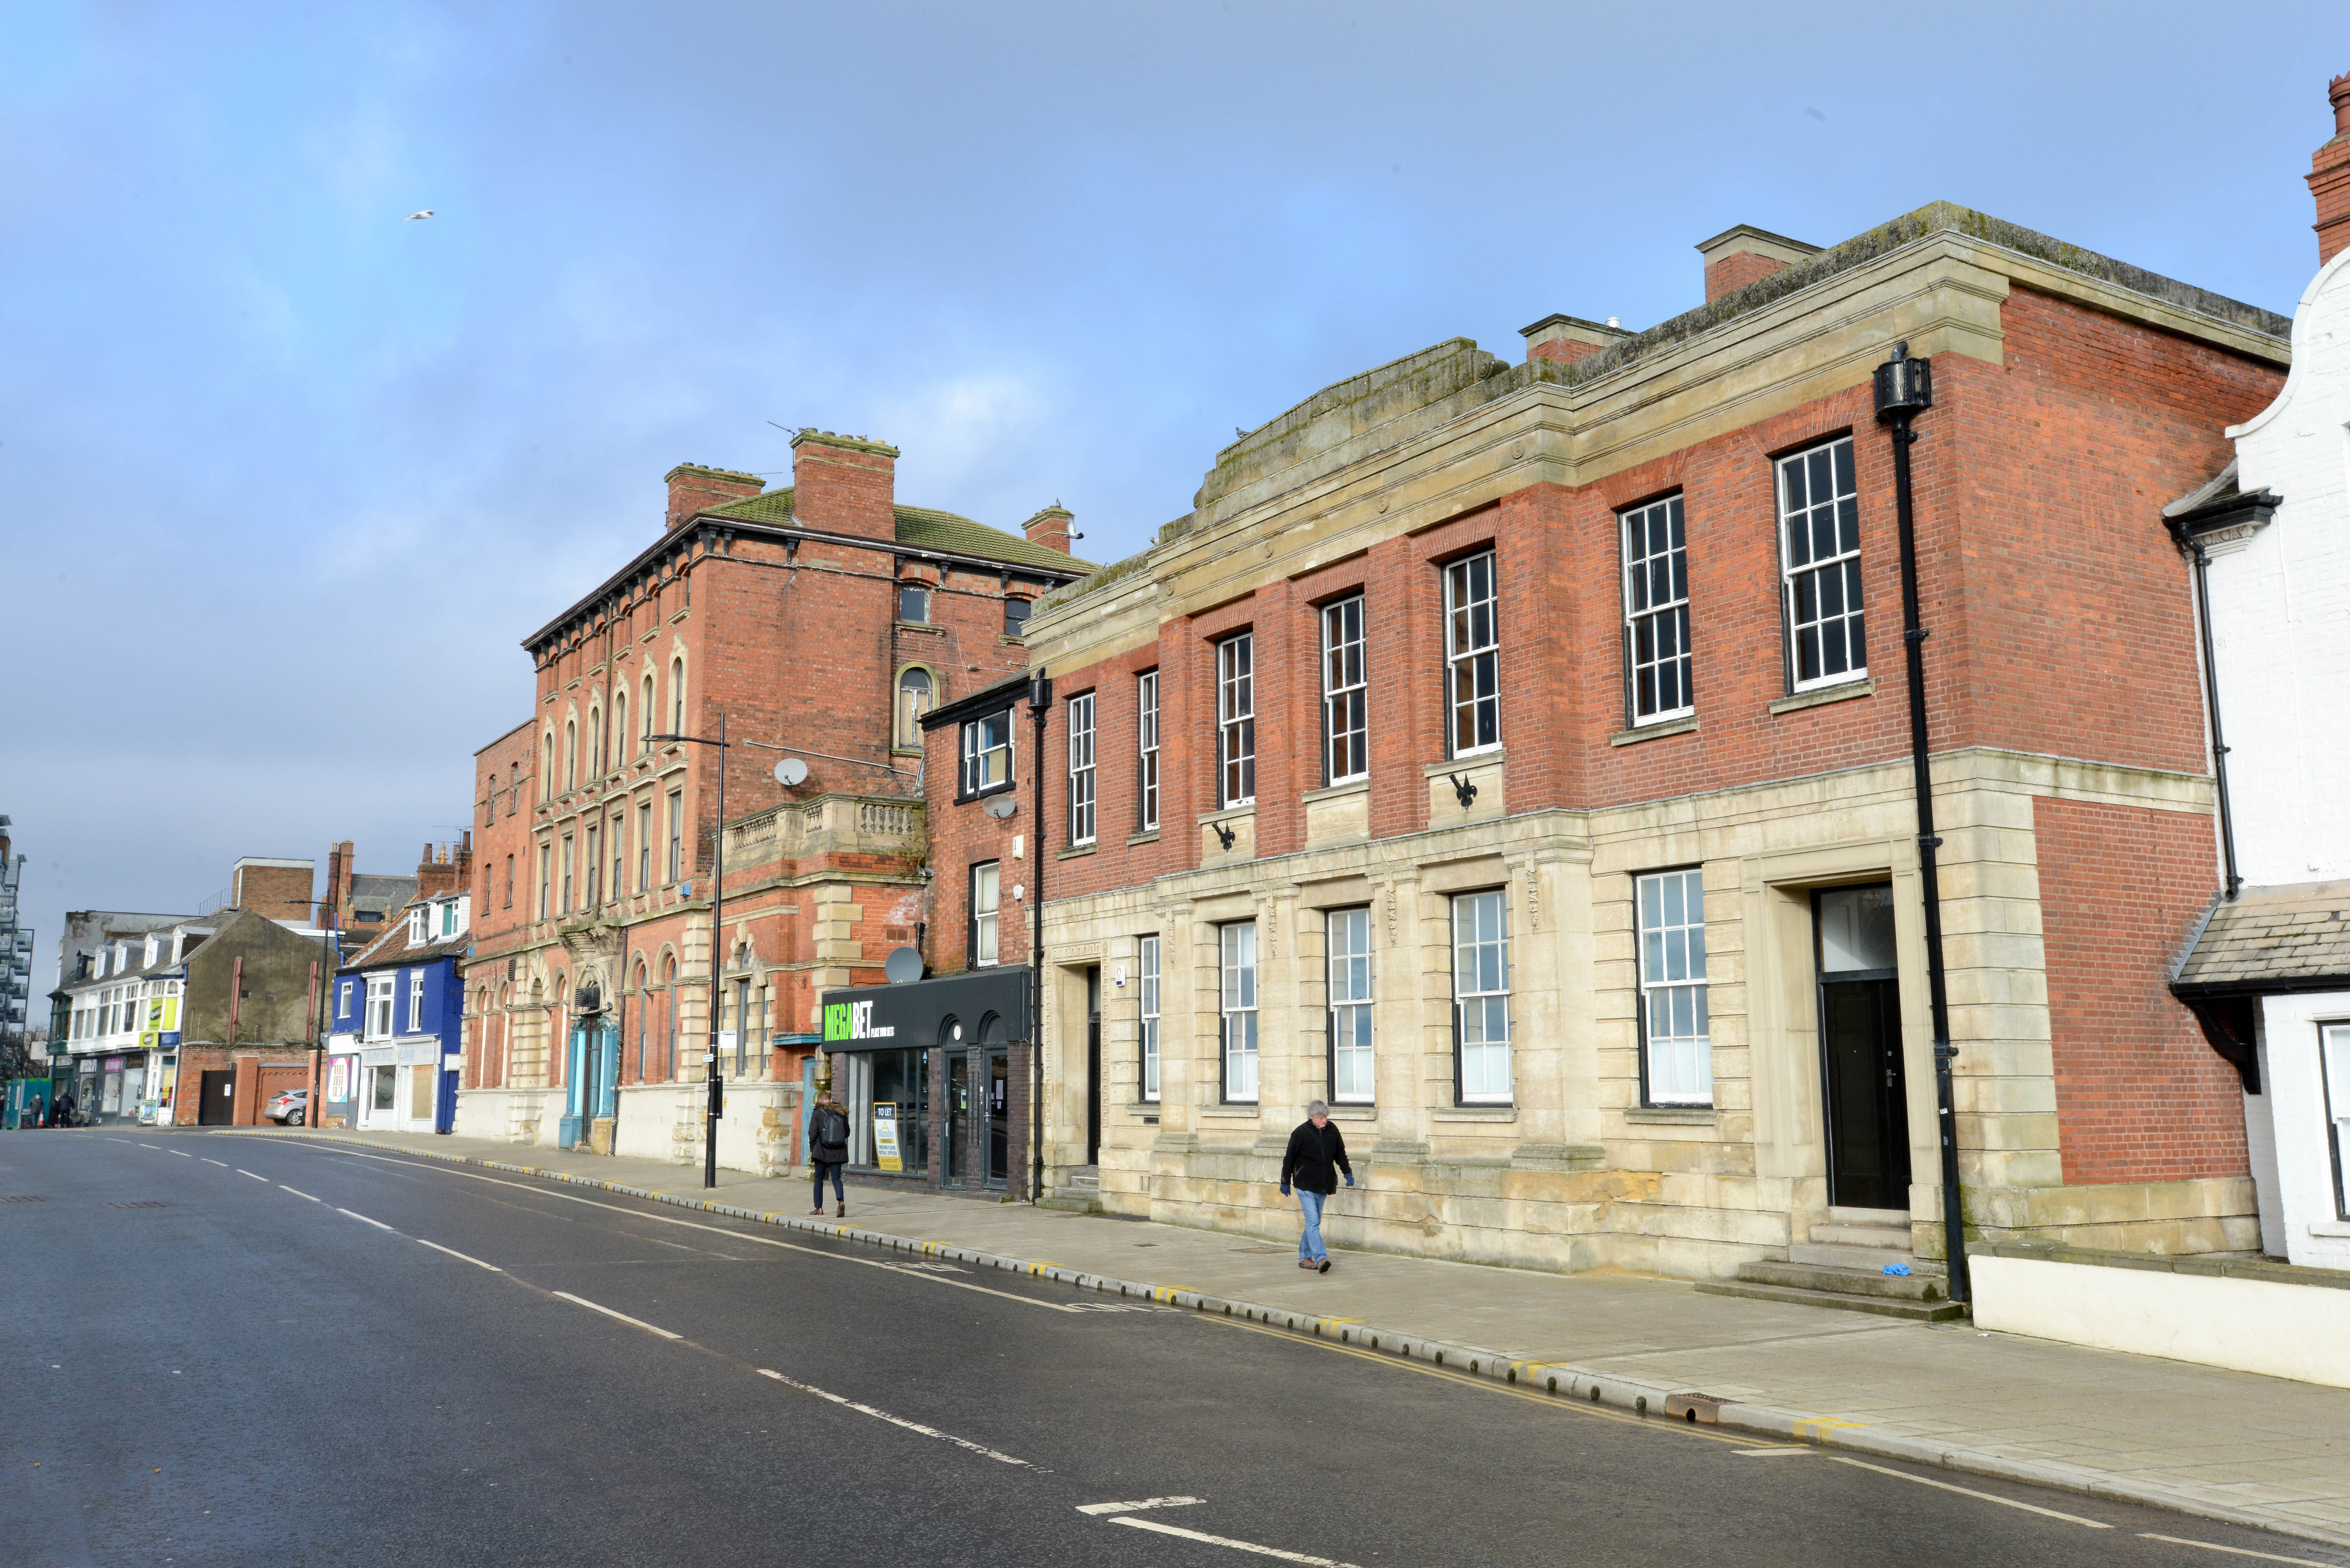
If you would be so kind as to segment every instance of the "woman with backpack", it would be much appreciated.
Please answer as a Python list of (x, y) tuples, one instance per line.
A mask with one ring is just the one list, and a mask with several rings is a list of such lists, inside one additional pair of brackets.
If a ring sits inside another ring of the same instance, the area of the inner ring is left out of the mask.
[(842, 1175), (847, 1157), (851, 1124), (828, 1092), (820, 1096), (811, 1115), (807, 1130), (808, 1154), (814, 1175), (814, 1204), (810, 1214), (819, 1217), (823, 1212), (824, 1190), (828, 1172), (837, 1202), (837, 1217), (845, 1217), (846, 1210)]

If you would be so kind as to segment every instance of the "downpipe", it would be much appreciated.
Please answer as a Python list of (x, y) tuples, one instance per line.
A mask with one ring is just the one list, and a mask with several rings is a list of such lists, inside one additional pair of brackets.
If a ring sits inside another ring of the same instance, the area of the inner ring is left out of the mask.
[(1874, 373), (1877, 417), (1889, 426), (1896, 482), (1912, 764), (1927, 956), (1949, 1296), (1954, 1303), (1971, 1303), (1970, 1271), (1966, 1255), (1955, 1121), (1953, 1064), (1958, 1052), (1950, 1039), (1938, 869), (1939, 838), (1933, 818), (1923, 643), (1929, 634), (1921, 624), (1909, 447), (1918, 439), (1913, 419), (1932, 405), (1930, 358), (1910, 358), (1904, 341)]
[(1032, 1054), (1032, 1205), (1041, 1203), (1045, 1179), (1045, 1109), (1043, 1035), (1044, 992), (1044, 934), (1045, 804), (1045, 735), (1054, 689), (1049, 676), (1038, 675), (1030, 683), (1029, 701), (1034, 725), (1035, 818), (1030, 833), (1032, 1012), (1029, 1027)]

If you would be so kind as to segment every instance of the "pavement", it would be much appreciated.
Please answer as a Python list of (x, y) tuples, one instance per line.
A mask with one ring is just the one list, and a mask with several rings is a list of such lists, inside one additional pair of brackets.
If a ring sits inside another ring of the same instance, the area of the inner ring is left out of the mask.
[(1293, 1249), (1253, 1237), (851, 1182), (847, 1220), (809, 1219), (804, 1183), (721, 1170), (716, 1190), (704, 1191), (696, 1168), (431, 1135), (307, 1133), (290, 1136), (374, 1146), (643, 1194), (671, 1204), (714, 1204), (785, 1229), (807, 1230), (1283, 1327), (1567, 1397), (1658, 1416), (1676, 1395), (1700, 1394), (1699, 1415), (1736, 1429), (2154, 1506), (2335, 1543), (2350, 1545), (2350, 1391), (1981, 1331), (1964, 1323), (1928, 1325), (1818, 1308), (1700, 1294), (1681, 1282), (1622, 1275), (1563, 1275), (1336, 1250), (1331, 1274), (1298, 1271)]
[[(2174, 1568), (2231, 1557), (2342, 1568), (2350, 1552), (2121, 1501), (1648, 1415), (1336, 1337), (1278, 1322), (1296, 1311), (1120, 1298), (1106, 1275), (987, 1264), (775, 1221), (743, 1203), (806, 1190), (735, 1180), (720, 1211), (600, 1189), (612, 1171), (560, 1183), (429, 1154), (314, 1136), (134, 1130), (0, 1137), (0, 1238), (14, 1259), (0, 1345), (0, 1563), (712, 1564), (1035, 1564), (1042, 1568), (1211, 1568), (1261, 1558), (1322, 1568), (1690, 1563), (1775, 1568), (1923, 1559), (1963, 1568), (2051, 1562)], [(1048, 1226), (1051, 1238), (1147, 1255), (1170, 1244), (1152, 1227), (947, 1201), (936, 1216)], [(1227, 1238), (1176, 1236), (1243, 1283), (1374, 1290), (1360, 1257), (1315, 1280)], [(1511, 1275), (1440, 1269), (1455, 1301)], [(1597, 1282), (1653, 1307), (1671, 1287)]]

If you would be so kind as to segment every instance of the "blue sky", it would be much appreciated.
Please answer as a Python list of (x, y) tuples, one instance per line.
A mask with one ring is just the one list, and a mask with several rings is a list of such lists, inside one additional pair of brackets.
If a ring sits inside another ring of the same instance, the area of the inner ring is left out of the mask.
[(0, 811), (15, 816), (46, 983), (64, 908), (190, 909), (222, 888), (238, 854), (314, 856), (351, 836), (366, 870), (400, 871), (469, 818), (472, 752), (528, 713), (529, 668), (515, 644), (660, 527), (662, 472), (681, 460), (775, 472), (790, 462), (780, 423), (866, 432), (900, 445), (899, 497), (1008, 525), (1059, 498), (1106, 561), (1184, 510), (1217, 446), (1329, 382), (1455, 334), (1516, 358), (1519, 327), (1555, 310), (1645, 327), (1699, 302), (1698, 241), (1740, 221), (1825, 244), (1935, 199), (1950, 199), (2224, 294), (2288, 311), (2314, 268), (2307, 157), (2331, 131), (2324, 80), (2350, 66), (2350, 23), (2338, 5), (2048, 6), (1230, 5), (95, 5), (8, 0), (0, 16), (0, 479), (9, 708), (0, 732)]

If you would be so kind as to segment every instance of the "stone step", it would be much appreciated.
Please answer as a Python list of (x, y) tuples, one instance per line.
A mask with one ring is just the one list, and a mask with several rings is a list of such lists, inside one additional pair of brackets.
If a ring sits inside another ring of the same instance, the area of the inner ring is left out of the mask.
[(1877, 1270), (1809, 1264), (1792, 1262), (1760, 1261), (1742, 1264), (1736, 1277), (1742, 1282), (1829, 1293), (1928, 1302), (1943, 1300), (1947, 1293), (1947, 1280), (1938, 1273), (1917, 1271), (1907, 1276), (1887, 1275)]
[(1792, 1244), (1788, 1249), (1789, 1260), (1796, 1262), (1825, 1266), (1876, 1270), (1889, 1262), (1913, 1262), (1913, 1258), (1906, 1247), (1898, 1249), (1876, 1246), (1811, 1242)]
[(1912, 1231), (1906, 1220), (1898, 1225), (1869, 1223), (1815, 1222), (1810, 1227), (1809, 1239), (1814, 1243), (1881, 1248), (1907, 1252), (1912, 1245)]
[(1825, 1220), (1834, 1223), (1877, 1225), (1907, 1229), (1911, 1221), (1910, 1213), (1901, 1210), (1880, 1210), (1831, 1205), (1826, 1211)]
[(1806, 1289), (1733, 1279), (1701, 1282), (1693, 1287), (1698, 1293), (1844, 1310), (1914, 1321), (1939, 1322), (1968, 1316), (1966, 1306), (1945, 1301), (1928, 1302)]

